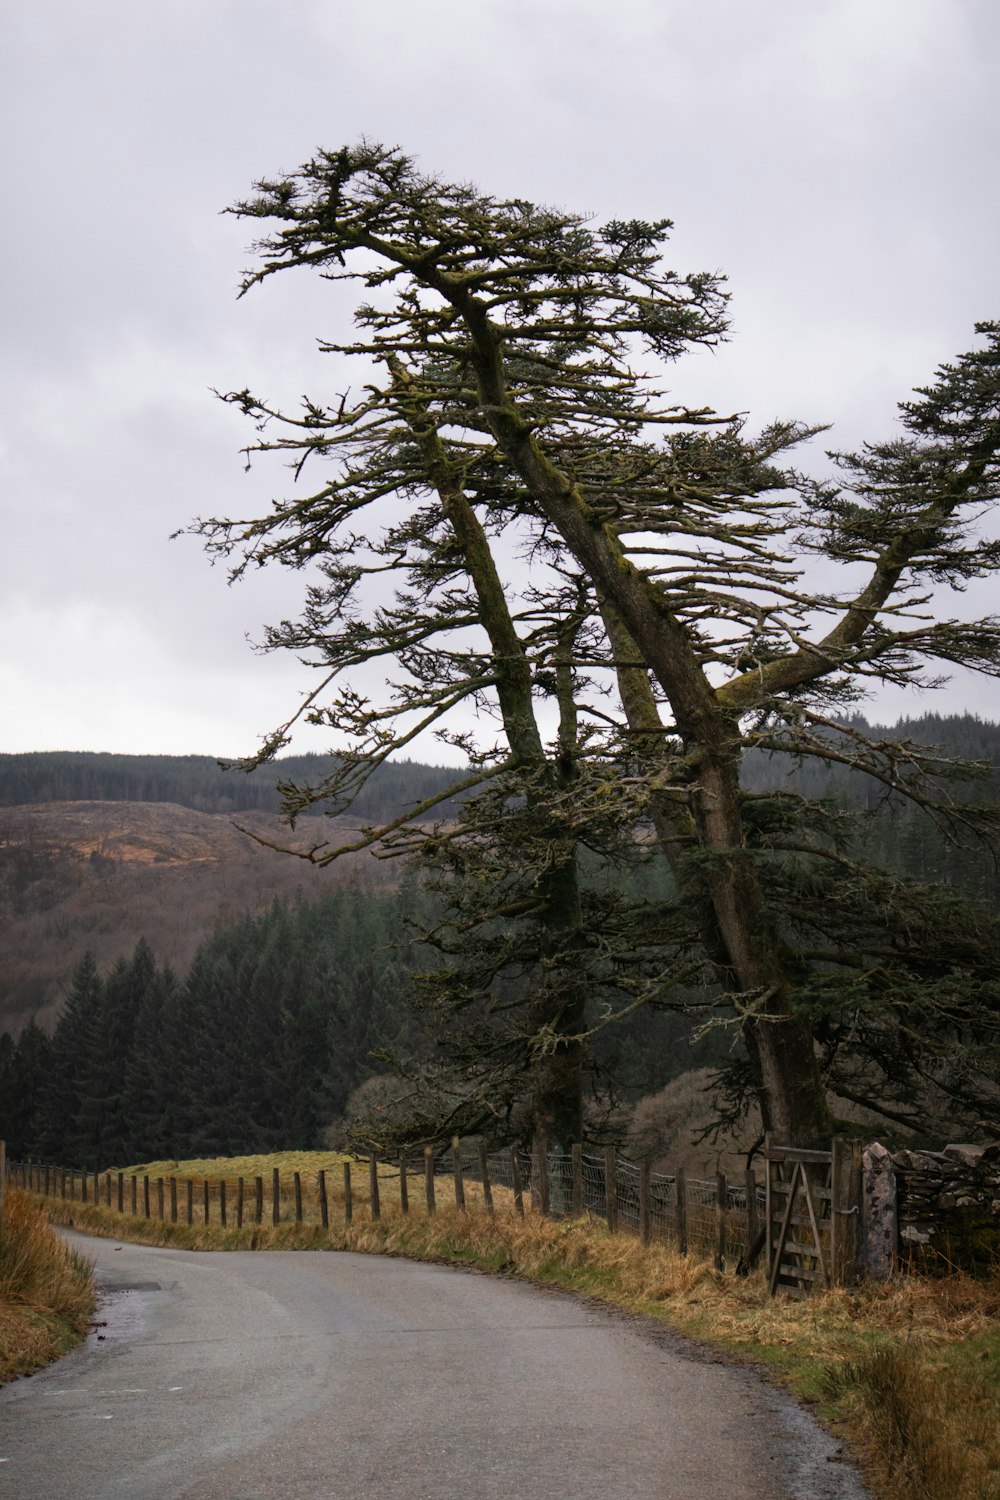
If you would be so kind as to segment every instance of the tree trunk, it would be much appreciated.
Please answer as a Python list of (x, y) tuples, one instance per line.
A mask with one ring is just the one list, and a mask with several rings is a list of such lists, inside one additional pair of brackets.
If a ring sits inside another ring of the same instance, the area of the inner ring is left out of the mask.
[(733, 764), (708, 763), (700, 768), (698, 791), (693, 796), (693, 812), (702, 848), (717, 857), (707, 875), (714, 922), (726, 954), (726, 964), (735, 987), (747, 1000), (746, 1030), (752, 1037), (758, 1066), (765, 1126), (788, 1144), (811, 1146), (827, 1140), (833, 1131), (811, 1031), (794, 1009), (794, 962), (780, 934), (772, 930), (759, 877), (744, 846), (737, 768)]
[[(765, 998), (758, 1011), (746, 1017), (742, 1029), (757, 1087), (763, 1126), (789, 1144), (812, 1145), (826, 1140), (833, 1131), (810, 1031), (792, 1008), (794, 989), (792, 964), (779, 935), (769, 932), (763, 891), (744, 846), (736, 749), (732, 759), (700, 765), (697, 784), (686, 801), (653, 792), (650, 808), (658, 841), (688, 898), (702, 905), (701, 926), (707, 954), (725, 988)], [(663, 726), (643, 661), (633, 638), (613, 605), (603, 602), (602, 612), (614, 654), (621, 701), (641, 759), (666, 766)], [(722, 857), (703, 882), (684, 877), (684, 852), (696, 845)]]
[[(443, 512), (461, 549), (465, 567), (476, 594), (481, 622), (492, 647), (498, 699), (511, 758), (527, 772), (529, 806), (537, 799), (539, 816), (548, 819), (547, 793), (562, 789), (573, 776), (572, 757), (575, 750), (575, 709), (564, 672), (560, 704), (560, 765), (554, 766), (548, 758), (534, 712), (531, 667), (513, 621), (488, 538), (465, 494), (460, 474), (456, 474), (416, 384), (398, 359), (388, 360), (412, 432), (422, 451)], [(567, 1147), (581, 1138), (585, 1049), (581, 1037), (585, 1029), (586, 990), (580, 966), (572, 966), (571, 953), (580, 931), (581, 913), (576, 844), (570, 836), (561, 840), (556, 830), (556, 852), (540, 880), (542, 898), (536, 918), (543, 975), (527, 1012), (529, 1035), (542, 1041), (533, 1059), (531, 1083), (533, 1126)], [(549, 964), (559, 986), (555, 993), (546, 987), (544, 972)], [(536, 777), (540, 790), (531, 788), (531, 777)], [(575, 630), (566, 644), (568, 655)]]

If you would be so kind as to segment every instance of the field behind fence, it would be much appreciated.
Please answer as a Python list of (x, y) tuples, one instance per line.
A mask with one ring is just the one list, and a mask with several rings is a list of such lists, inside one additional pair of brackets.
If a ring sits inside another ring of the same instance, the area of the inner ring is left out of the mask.
[(569, 1154), (548, 1149), (491, 1151), (455, 1139), (449, 1153), (401, 1156), (393, 1165), (372, 1157), (340, 1160), (315, 1172), (280, 1170), (244, 1175), (175, 1175), (137, 1170), (86, 1171), (40, 1163), (10, 1163), (9, 1182), (42, 1197), (96, 1204), (122, 1215), (182, 1224), (243, 1228), (252, 1225), (352, 1223), (359, 1218), (379, 1219), (383, 1213), (434, 1214), (443, 1203), (468, 1213), (537, 1214), (560, 1218), (601, 1217), (611, 1230), (634, 1234), (644, 1243), (663, 1241), (682, 1251), (711, 1256), (719, 1270), (733, 1267), (755, 1238), (764, 1213), (765, 1193), (752, 1170), (737, 1184), (719, 1174), (712, 1180), (688, 1178), (682, 1168), (673, 1173), (652, 1172), (650, 1162), (634, 1163), (618, 1157), (612, 1147), (595, 1153), (575, 1145)]

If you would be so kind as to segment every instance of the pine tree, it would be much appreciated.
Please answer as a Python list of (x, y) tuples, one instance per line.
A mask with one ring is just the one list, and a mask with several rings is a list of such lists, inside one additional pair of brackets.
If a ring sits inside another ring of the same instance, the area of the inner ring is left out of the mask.
[(81, 1100), (79, 1084), (80, 1072), (91, 1052), (103, 994), (103, 987), (93, 954), (88, 950), (74, 972), (64, 1007), (54, 1028), (51, 1059), (48, 1076), (41, 1090), (40, 1109), (42, 1120), (40, 1150), (52, 1161), (77, 1166), (93, 1166), (92, 1141), (80, 1128), (79, 1116)]
[[(995, 572), (1000, 545), (979, 527), (1000, 493), (1000, 325), (979, 324), (980, 343), (900, 409), (904, 437), (841, 458), (843, 485), (808, 482), (787, 457), (811, 433), (795, 422), (776, 422), (752, 437), (745, 423), (678, 406), (660, 395), (648, 365), (723, 336), (725, 305), (716, 276), (676, 276), (662, 261), (668, 221), (595, 223), (423, 176), (401, 152), (366, 145), (325, 153), (233, 210), (269, 226), (244, 291), (287, 268), (307, 266), (328, 280), (360, 280), (374, 295), (357, 310), (359, 337), (323, 348), (367, 361), (364, 391), (283, 414), (244, 390), (227, 397), (261, 425), (256, 450), (283, 452), (300, 476), (315, 458), (333, 461), (332, 478), (253, 521), (206, 520), (200, 528), (215, 549), (239, 557), (235, 572), (272, 561), (314, 570), (301, 620), (271, 629), (265, 644), (307, 655), (327, 674), (299, 712), (354, 737), (355, 747), (318, 788), (284, 787), (291, 815), (318, 796), (349, 802), (374, 767), (464, 702), (500, 711), (506, 744), (484, 748), (453, 732), (473, 756), (474, 782), (524, 770), (535, 788), (549, 771), (539, 822), (561, 817), (549, 872), (567, 879), (538, 916), (570, 944), (581, 941), (577, 857), (606, 796), (631, 784), (675, 874), (678, 897), (665, 937), (664, 983), (689, 984), (693, 958), (741, 1028), (748, 1072), (769, 1127), (799, 1142), (825, 1140), (832, 1126), (821, 1067), (823, 1027), (850, 1034), (827, 969), (844, 968), (876, 1018), (879, 993), (871, 965), (906, 939), (908, 898), (902, 887), (879, 901), (883, 923), (862, 952), (842, 928), (822, 950), (802, 927), (800, 900), (809, 886), (831, 899), (828, 865), (846, 857), (834, 821), (802, 800), (770, 808), (741, 783), (744, 753), (755, 748), (842, 764), (938, 818), (949, 831), (995, 829), (995, 810), (955, 806), (942, 782), (962, 770), (904, 741), (875, 742), (841, 724), (868, 683), (928, 684), (940, 662), (1000, 673), (1000, 621), (928, 618), (926, 592)], [(568, 740), (528, 752), (525, 680), (574, 718), (573, 789), (560, 782)], [(582, 1037), (578, 999), (540, 1022), (541, 1055), (567, 1062)], [(518, 593), (502, 589), (491, 545), (499, 535), (532, 555), (536, 581)], [(388, 655), (397, 664), (394, 693), (381, 705), (344, 681), (351, 669)], [(891, 993), (926, 1018), (940, 1002), (909, 973)], [(373, 572), (399, 584), (393, 603), (365, 606), (365, 583)], [(865, 1059), (900, 1026), (898, 1012), (884, 1005)], [(954, 982), (977, 1018), (988, 1000), (971, 974)], [(883, 889), (856, 868), (833, 900)], [(842, 588), (808, 571), (815, 557), (844, 572)], [(403, 507), (379, 529), (379, 506), (391, 495)], [(287, 725), (267, 741), (261, 759), (285, 744)], [(560, 698), (560, 661), (574, 689)], [(434, 798), (409, 810), (414, 821), (434, 806)], [(599, 694), (615, 681), (618, 705)], [(585, 759), (599, 774), (576, 777)]]

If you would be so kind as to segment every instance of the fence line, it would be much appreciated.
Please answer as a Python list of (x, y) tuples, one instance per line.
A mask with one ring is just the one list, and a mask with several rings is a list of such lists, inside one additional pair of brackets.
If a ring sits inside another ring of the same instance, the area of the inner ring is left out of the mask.
[[(393, 1166), (374, 1157), (343, 1163), (342, 1220), (349, 1225), (366, 1201), (369, 1217), (377, 1221), (390, 1201), (403, 1213), (435, 1213), (441, 1193), (450, 1185), (450, 1198), (461, 1211), (493, 1214), (499, 1208), (523, 1216), (526, 1211), (558, 1218), (601, 1218), (611, 1231), (637, 1235), (643, 1244), (670, 1243), (682, 1253), (693, 1251), (712, 1256), (718, 1270), (732, 1267), (750, 1248), (765, 1211), (765, 1188), (749, 1170), (741, 1183), (732, 1183), (720, 1172), (713, 1181), (688, 1178), (682, 1167), (671, 1173), (652, 1172), (650, 1161), (636, 1163), (617, 1156), (612, 1147), (595, 1153), (576, 1143), (568, 1153), (553, 1150), (537, 1139), (534, 1151), (488, 1151), (482, 1143), (469, 1144), (455, 1137), (448, 1152), (436, 1157), (429, 1147), (418, 1157), (403, 1153)], [(325, 1171), (319, 1171), (314, 1182), (273, 1168), (269, 1194), (263, 1177), (215, 1179), (84, 1170), (31, 1162), (8, 1162), (6, 1181), (40, 1196), (113, 1208), (124, 1217), (219, 1227), (312, 1222), (329, 1228), (332, 1205)]]

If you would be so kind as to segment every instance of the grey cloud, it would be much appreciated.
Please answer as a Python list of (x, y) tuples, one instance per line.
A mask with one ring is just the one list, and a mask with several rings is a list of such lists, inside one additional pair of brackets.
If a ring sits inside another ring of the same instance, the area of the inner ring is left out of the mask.
[[(9, 149), (0, 176), (9, 229), (0, 250), (6, 368), (1, 380), (0, 478), (7, 503), (4, 638), (19, 643), (2, 668), (8, 706), (0, 748), (95, 747), (128, 730), (127, 748), (242, 751), (295, 699), (302, 675), (294, 664), (253, 659), (243, 637), (295, 605), (295, 579), (267, 577), (229, 591), (192, 540), (165, 540), (197, 514), (245, 510), (285, 484), (280, 468), (243, 474), (237, 449), (248, 435), (207, 389), (249, 384), (283, 400), (336, 385), (342, 376), (315, 354), (315, 339), (342, 331), (349, 307), (309, 277), (282, 277), (237, 304), (235, 293), (248, 239), (245, 226), (219, 212), (259, 176), (294, 167), (316, 148), (367, 135), (403, 144), (431, 171), (600, 214), (671, 215), (677, 266), (726, 270), (733, 290), (734, 341), (720, 353), (684, 360), (669, 377), (681, 399), (837, 423), (832, 443), (886, 435), (897, 400), (970, 341), (973, 320), (996, 315), (995, 57), (1000, 23), (993, 0), (834, 0), (830, 3), (638, 0), (610, 9), (603, 0), (433, 0), (422, 8), (395, 0), (377, 6), (309, 0), (282, 9), (260, 0), (175, 0), (160, 8), (119, 0), (37, 0), (5, 11), (1, 127)], [(1000, 712), (980, 691), (978, 710)]]

